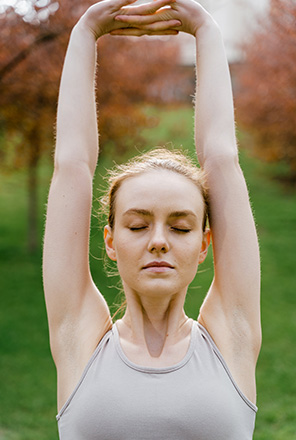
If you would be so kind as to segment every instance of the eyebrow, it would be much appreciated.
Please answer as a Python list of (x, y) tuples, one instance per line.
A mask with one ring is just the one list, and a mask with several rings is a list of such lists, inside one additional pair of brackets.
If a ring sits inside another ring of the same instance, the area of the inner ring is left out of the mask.
[[(147, 210), (143, 209), (138, 209), (134, 208), (126, 211), (123, 215), (130, 215), (134, 214), (142, 216), (151, 217), (155, 216), (154, 215), (152, 211)], [(175, 211), (169, 214), (169, 218), (174, 218), (187, 217), (192, 216), (196, 218), (197, 217), (195, 213), (193, 211), (189, 210), (184, 210), (180, 211)]]
[(190, 216), (197, 217), (195, 213), (193, 211), (189, 210), (186, 210), (182, 211), (177, 211), (173, 212), (168, 216), (172, 218), (188, 217)]
[(123, 213), (125, 214), (122, 215), (130, 215), (135, 214), (143, 216), (148, 216), (152, 217), (153, 215), (153, 213), (151, 211), (142, 209), (138, 209), (132, 208), (134, 209), (130, 209)]

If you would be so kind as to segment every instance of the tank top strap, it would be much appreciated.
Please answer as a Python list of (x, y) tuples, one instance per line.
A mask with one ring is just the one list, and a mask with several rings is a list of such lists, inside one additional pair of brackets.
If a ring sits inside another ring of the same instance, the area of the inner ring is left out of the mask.
[(82, 384), (88, 372), (92, 365), (95, 361), (103, 347), (110, 337), (111, 335), (112, 329), (108, 331), (107, 331), (100, 341), (99, 342), (92, 355), (85, 367), (79, 380), (77, 384), (69, 397), (56, 416), (56, 420), (58, 421), (61, 417), (70, 404), (75, 395)]
[(207, 342), (211, 347), (213, 351), (214, 354), (223, 367), (225, 371), (233, 385), (236, 390), (245, 403), (255, 412), (259, 411), (258, 410), (258, 407), (246, 397), (244, 393), (243, 393), (234, 379), (230, 370), (222, 354), (211, 336), (204, 326), (203, 327), (197, 320), (197, 326), (201, 334)]

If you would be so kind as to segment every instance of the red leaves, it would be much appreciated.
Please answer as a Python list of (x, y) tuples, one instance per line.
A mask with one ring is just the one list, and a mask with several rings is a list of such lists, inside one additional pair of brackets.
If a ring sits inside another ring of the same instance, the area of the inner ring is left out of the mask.
[[(52, 151), (53, 137), (59, 82), (70, 31), (80, 16), (92, 2), (88, 0), (63, 0), (57, 12), (46, 14), (46, 9), (55, 2), (32, 2), (32, 13), (35, 18), (32, 22), (25, 22), (22, 17), (10, 11), (0, 19), (0, 95), (1, 99), (0, 114), (0, 125), (6, 134), (23, 140), (18, 145), (15, 163), (22, 166), (28, 163), (28, 157), (34, 150), (38, 156), (44, 151)], [(173, 39), (166, 43), (153, 39), (131, 39), (106, 36), (99, 41), (99, 60), (97, 94), (99, 107), (100, 143), (102, 147), (109, 140), (117, 145), (119, 150), (126, 148), (127, 138), (133, 136), (133, 144), (140, 142), (139, 129), (149, 123), (137, 104), (144, 101), (155, 102), (168, 102), (175, 99), (174, 94), (179, 92), (179, 88), (182, 83), (182, 73), (177, 74), (176, 63), (178, 50)], [(32, 145), (32, 132), (38, 132), (39, 146)], [(42, 16), (48, 19), (40, 19), (39, 11), (45, 12)], [(2, 155), (6, 151), (2, 144)]]
[(142, 128), (149, 125), (149, 121), (142, 111), (142, 103), (169, 103), (178, 99), (177, 93), (181, 91), (179, 86), (183, 86), (183, 94), (189, 92), (186, 81), (182, 81), (184, 74), (177, 68), (178, 48), (174, 40), (164, 42), (160, 40), (114, 37), (106, 36), (99, 41), (98, 50), (98, 70), (97, 81), (99, 116), (100, 139), (102, 146), (111, 140), (116, 143), (117, 153), (123, 153), (128, 147), (127, 142), (132, 142), (133, 146), (142, 142), (140, 134)]
[(268, 160), (284, 160), (288, 162), (292, 171), (296, 171), (296, 126), (295, 122), (296, 108), (296, 6), (293, 0), (272, 0), (268, 19), (262, 23), (262, 27), (254, 36), (246, 48), (246, 61), (238, 70), (238, 91), (236, 101), (238, 118), (242, 125), (254, 135), (255, 145), (255, 151), (258, 156)]

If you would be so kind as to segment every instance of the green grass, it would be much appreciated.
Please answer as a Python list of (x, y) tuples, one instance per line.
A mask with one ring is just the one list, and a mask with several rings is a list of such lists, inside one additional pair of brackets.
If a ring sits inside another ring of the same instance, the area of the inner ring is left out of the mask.
[[(1, 382), (0, 399), (0, 440), (49, 440), (58, 439), (55, 420), (56, 406), (55, 395), (56, 383), (55, 371), (49, 350), (47, 322), (42, 290), (41, 269), (41, 250), (34, 256), (28, 256), (26, 249), (26, 178), (22, 172), (11, 175), (0, 175), (0, 182), (0, 263), (1, 294), (0, 301), (0, 348), (1, 352), (0, 371)], [(248, 183), (260, 239), (262, 262), (262, 301), (263, 345), (257, 368), (258, 402), (259, 407), (254, 440), (296, 440), (296, 393), (295, 376), (296, 354), (295, 346), (296, 326), (296, 309), (295, 280), (296, 254), (295, 250), (296, 236), (296, 193), (276, 183), (271, 177), (271, 171), (277, 171), (278, 167), (272, 167), (255, 160), (244, 153), (240, 158)], [(149, 146), (161, 145), (172, 140), (176, 147), (181, 145), (192, 151), (192, 110), (180, 110), (160, 112), (161, 123), (151, 131), (143, 131)], [(100, 225), (94, 214), (91, 238), (91, 262), (93, 277), (111, 305), (118, 293), (111, 287), (117, 280), (106, 278), (102, 265), (103, 253)], [(189, 291), (186, 303), (186, 312), (195, 318), (212, 276), (211, 262), (209, 257)], [(51, 171), (50, 166), (45, 162), (40, 170), (40, 244), (42, 233), (46, 199)], [(95, 189), (100, 187), (100, 176), (111, 163), (110, 159), (103, 157), (96, 175)], [(155, 110), (149, 109), (152, 115)]]

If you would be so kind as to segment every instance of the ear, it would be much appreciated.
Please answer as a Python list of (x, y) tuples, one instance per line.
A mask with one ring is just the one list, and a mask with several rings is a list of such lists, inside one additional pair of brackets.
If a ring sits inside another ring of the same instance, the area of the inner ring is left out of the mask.
[(205, 259), (207, 255), (211, 239), (211, 234), (210, 229), (207, 228), (203, 234), (203, 238), (200, 252), (199, 257), (199, 261), (198, 259), (199, 264), (203, 262)]
[(104, 228), (104, 238), (106, 251), (108, 256), (112, 261), (116, 261), (116, 252), (114, 246), (113, 238), (113, 234), (111, 229), (109, 225), (106, 225)]

